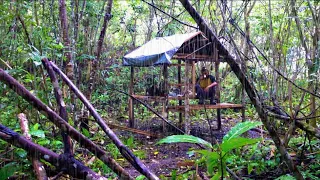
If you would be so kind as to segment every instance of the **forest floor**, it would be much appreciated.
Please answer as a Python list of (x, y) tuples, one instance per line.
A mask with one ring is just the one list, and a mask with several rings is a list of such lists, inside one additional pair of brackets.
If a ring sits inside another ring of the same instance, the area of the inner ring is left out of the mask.
[[(167, 126), (165, 134), (162, 131), (162, 120), (155, 118), (147, 122), (142, 122), (138, 120), (136, 122), (137, 129), (143, 130), (158, 134), (161, 134), (162, 137), (158, 138), (151, 138), (143, 135), (135, 134), (124, 131), (119, 130), (115, 130), (116, 134), (122, 137), (128, 137), (133, 136), (135, 141), (140, 145), (133, 148), (133, 152), (138, 151), (143, 151), (142, 160), (148, 168), (158, 176), (166, 177), (170, 179), (174, 170), (178, 174), (182, 174), (190, 171), (195, 169), (196, 167), (194, 163), (196, 158), (193, 156), (189, 156), (187, 152), (193, 149), (200, 149), (198, 145), (187, 143), (181, 143), (167, 144), (155, 145), (159, 140), (169, 135), (178, 134), (173, 132), (173, 129)], [(210, 135), (209, 125), (207, 120), (201, 120), (203, 121), (191, 122), (191, 135), (193, 135), (204, 139), (210, 142), (213, 140)], [(241, 121), (241, 118), (222, 117), (222, 126), (221, 130), (215, 130), (212, 132), (217, 139), (220, 143), (225, 134), (236, 124)], [(135, 170), (130, 164), (123, 164), (124, 168), (133, 176), (136, 177), (141, 174)], [(260, 133), (253, 131), (249, 131), (248, 136), (253, 138), (260, 137)], [(217, 127), (217, 122), (215, 118), (209, 122), (214, 130)], [(201, 168), (203, 169), (199, 169), (200, 173), (206, 172), (206, 169)]]

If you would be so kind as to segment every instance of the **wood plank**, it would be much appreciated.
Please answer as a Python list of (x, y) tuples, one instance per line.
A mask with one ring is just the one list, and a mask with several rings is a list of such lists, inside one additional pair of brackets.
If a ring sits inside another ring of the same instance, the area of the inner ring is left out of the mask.
[(137, 95), (135, 94), (131, 96), (133, 96), (133, 97), (141, 100), (150, 101), (165, 101), (166, 99), (166, 97), (164, 96), (151, 96)]
[(169, 67), (174, 66), (180, 67), (185, 65), (183, 64), (168, 64), (168, 66), (171, 66)]
[[(200, 105), (196, 104), (192, 105), (188, 105), (190, 106), (190, 110), (200, 110), (204, 109), (204, 106), (205, 106), (206, 109), (223, 109), (236, 108), (240, 108), (244, 107), (240, 104), (224, 103), (217, 103), (216, 105)], [(183, 105), (181, 106), (168, 106), (168, 111), (182, 111), (182, 112), (184, 111), (184, 107)]]
[[(141, 100), (150, 101), (165, 101), (166, 99), (166, 97), (162, 96), (152, 96), (136, 95), (131, 95), (134, 97)], [(168, 100), (183, 100), (186, 98), (183, 96), (168, 96)], [(193, 96), (189, 96), (189, 99), (195, 99), (197, 98)]]

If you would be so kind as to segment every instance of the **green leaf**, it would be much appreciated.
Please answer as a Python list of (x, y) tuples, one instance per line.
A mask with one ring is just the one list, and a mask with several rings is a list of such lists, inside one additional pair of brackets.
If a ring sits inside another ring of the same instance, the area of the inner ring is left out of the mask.
[(262, 125), (262, 123), (261, 122), (257, 122), (245, 121), (247, 122), (243, 122), (239, 123), (235, 126), (224, 136), (223, 141), (223, 142), (228, 141), (234, 138), (236, 138), (245, 132), (251, 129), (260, 125)]
[(246, 145), (253, 144), (257, 143), (257, 142), (261, 141), (261, 138), (254, 139), (239, 137), (238, 138), (234, 138), (227, 141), (224, 141), (220, 146), (222, 150), (223, 151), (227, 153), (228, 152), (232, 150)]
[(90, 137), (90, 133), (87, 129), (83, 128), (82, 127), (82, 131), (83, 135), (84, 135), (89, 138)]
[(62, 142), (58, 140), (54, 140), (52, 143), (53, 146), (58, 148), (62, 147), (63, 143)]
[(170, 144), (171, 143), (195, 143), (202, 144), (210, 148), (212, 148), (212, 145), (208, 142), (200, 138), (190, 135), (173, 135), (162, 139), (158, 142), (155, 144), (161, 144), (166, 143)]
[(44, 140), (41, 140), (37, 142), (38, 144), (44, 146), (42, 145), (46, 145), (50, 144), (50, 140), (46, 139), (42, 139)]
[(213, 169), (214, 171), (215, 167), (219, 166), (219, 162), (218, 164), (220, 156), (219, 155), (217, 152), (211, 152), (209, 153), (208, 153), (206, 157), (207, 161), (206, 160), (207, 166), (207, 172), (208, 170), (209, 174), (213, 174)]
[(277, 178), (276, 180), (294, 180), (297, 179), (292, 176), (288, 174), (284, 175), (283, 175)]
[(31, 132), (30, 130), (30, 135), (35, 136), (41, 138), (45, 138), (45, 134), (44, 131), (40, 130), (32, 130)]
[(15, 151), (18, 156), (22, 158), (25, 158), (27, 155), (27, 153), (24, 149), (18, 148), (19, 149), (15, 149), (17, 150)]
[(136, 177), (136, 180), (144, 180), (145, 178), (145, 176), (143, 175), (138, 175), (140, 176)]
[(12, 176), (16, 170), (17, 168), (16, 169), (17, 164), (14, 162), (10, 163), (9, 163), (4, 166), (0, 169), (0, 180), (4, 180), (8, 179), (8, 177)]
[(258, 163), (249, 163), (248, 166), (248, 174), (250, 174), (252, 172), (253, 168), (259, 165)]
[(38, 129), (40, 125), (41, 124), (37, 123), (32, 126), (32, 130), (38, 130)]

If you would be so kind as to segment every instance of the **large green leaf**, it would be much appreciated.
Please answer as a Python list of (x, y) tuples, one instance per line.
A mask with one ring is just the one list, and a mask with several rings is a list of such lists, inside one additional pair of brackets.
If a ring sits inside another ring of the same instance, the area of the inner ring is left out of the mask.
[(231, 139), (239, 137), (241, 134), (251, 129), (260, 125), (262, 125), (262, 123), (261, 122), (257, 122), (245, 121), (247, 122), (243, 122), (239, 123), (235, 126), (224, 136), (223, 141), (223, 142), (231, 140)]
[(0, 180), (4, 180), (8, 179), (8, 177), (12, 176), (16, 170), (17, 168), (17, 164), (14, 162), (7, 164), (4, 166), (0, 168)]
[(220, 146), (222, 151), (226, 152), (226, 153), (230, 151), (231, 150), (247, 145), (256, 143), (262, 140), (261, 139), (261, 138), (254, 139), (239, 137), (238, 138), (234, 138), (227, 141), (224, 141)]
[(220, 156), (219, 156), (218, 152), (210, 152), (206, 157), (207, 170), (209, 174), (213, 174), (213, 170), (220, 164), (218, 164)]
[(40, 130), (33, 130), (29, 132), (31, 133), (30, 134), (33, 136), (41, 138), (45, 138), (45, 134), (44, 131)]
[(162, 139), (158, 142), (155, 144), (172, 143), (195, 143), (202, 144), (210, 148), (212, 148), (212, 145), (208, 142), (200, 138), (190, 135), (173, 135)]

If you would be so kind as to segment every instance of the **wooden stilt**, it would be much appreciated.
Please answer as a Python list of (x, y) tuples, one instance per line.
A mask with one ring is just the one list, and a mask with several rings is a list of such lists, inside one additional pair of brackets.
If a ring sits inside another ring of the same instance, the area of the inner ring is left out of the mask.
[[(219, 77), (220, 79), (219, 74), (219, 66), (220, 62), (218, 58), (218, 52), (216, 48), (216, 45), (214, 45), (214, 57), (215, 71), (215, 75), (216, 81), (218, 84), (216, 87), (216, 93), (217, 103), (220, 103), (220, 86)], [(217, 109), (217, 129), (220, 130), (221, 128), (221, 110), (219, 109)]]
[[(133, 99), (129, 97), (129, 125), (132, 129), (134, 126), (134, 114)], [(134, 67), (131, 67), (130, 80), (129, 90), (129, 94), (132, 95), (134, 94), (133, 86), (134, 82)]]
[[(164, 80), (163, 82), (164, 84), (163, 89), (164, 87), (163, 91), (166, 93), (164, 94), (166, 98), (164, 99), (166, 99), (163, 103), (162, 112), (162, 116), (166, 118), (167, 118), (166, 105), (167, 107), (168, 95), (169, 90), (168, 87), (168, 65), (164, 64), (163, 69), (163, 76)], [(163, 132), (167, 131), (166, 130), (166, 124), (163, 120), (163, 125), (162, 123), (163, 128)]]
[(189, 103), (189, 76), (190, 66), (188, 60), (185, 60), (185, 80), (184, 78), (185, 87), (184, 91), (185, 97), (185, 103), (184, 101), (185, 105), (185, 132), (186, 134), (190, 134), (190, 119), (189, 114), (190, 110)]
[[(180, 67), (181, 63), (181, 60), (178, 60), (178, 65), (179, 63), (178, 70), (178, 84), (181, 84), (181, 65)], [(179, 112), (179, 126), (181, 129), (182, 125), (182, 114), (183, 113)], [(179, 100), (179, 106), (183, 105), (182, 104), (182, 100)], [(181, 94), (182, 90), (181, 86), (179, 86), (179, 87), (179, 91)]]
[(195, 67), (195, 61), (192, 61), (192, 97), (195, 97), (195, 85), (196, 81), (195, 72), (196, 68)]

